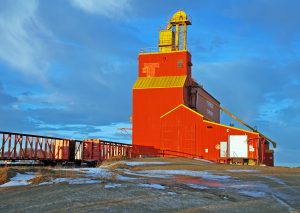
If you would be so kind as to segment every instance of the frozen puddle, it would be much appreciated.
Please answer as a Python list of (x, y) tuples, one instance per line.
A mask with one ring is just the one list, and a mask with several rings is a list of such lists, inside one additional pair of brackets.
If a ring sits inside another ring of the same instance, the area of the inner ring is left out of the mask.
[(222, 175), (224, 176), (219, 175), (215, 175), (205, 171), (200, 171), (182, 170), (147, 170), (143, 171), (131, 172), (125, 171), (125, 173), (132, 175), (136, 175), (145, 177), (164, 178), (170, 178), (174, 176), (175, 175), (180, 175), (196, 177), (200, 177), (205, 179), (220, 180), (226, 180), (232, 178), (229, 176)]
[(199, 189), (203, 190), (206, 189), (210, 189), (207, 187), (202, 185), (196, 184), (185, 184), (191, 188), (195, 189)]
[(266, 197), (266, 193), (261, 191), (253, 191), (243, 190), (239, 190), (238, 193), (244, 195), (256, 198), (259, 198)]
[(173, 192), (167, 192), (168, 195), (177, 195), (177, 193)]
[(286, 185), (284, 181), (279, 178), (272, 176), (265, 176), (263, 177), (271, 180), (276, 183), (280, 185)]
[(41, 184), (38, 185), (46, 185), (58, 183), (62, 183), (75, 184), (89, 184), (100, 183), (100, 180), (94, 180), (87, 178), (57, 178), (52, 181), (39, 183)]
[(185, 177), (175, 177), (176, 182), (179, 182), (185, 184), (190, 187), (192, 188), (201, 189), (216, 189), (214, 188), (222, 189), (224, 188), (224, 184), (223, 184), (219, 181), (207, 179), (205, 179), (197, 177), (183, 176)]
[(102, 181), (97, 179), (107, 179), (109, 178), (114, 174), (106, 169), (100, 168), (70, 168), (72, 169), (67, 168), (67, 169), (62, 168), (60, 169), (56, 169), (54, 170), (65, 171), (75, 171), (81, 174), (83, 177), (79, 178), (57, 178), (51, 181), (47, 182), (43, 182), (38, 185), (46, 185), (58, 183), (78, 184), (90, 184), (99, 183)]
[(114, 174), (113, 173), (106, 169), (100, 168), (74, 168), (72, 169), (58, 169), (56, 170), (69, 171), (76, 171), (82, 173), (85, 177), (96, 178), (100, 178), (105, 179), (110, 177)]
[(169, 162), (123, 162), (127, 165), (129, 166), (133, 166), (148, 165), (166, 165), (171, 163)]
[(149, 183), (145, 184), (147, 183), (141, 183), (137, 185), (139, 186), (148, 188), (161, 189), (166, 189), (166, 187), (162, 185), (153, 183), (147, 184)]
[(0, 185), (0, 187), (4, 187), (19, 186), (25, 186), (31, 184), (28, 181), (34, 178), (37, 175), (34, 173), (29, 172), (24, 174), (18, 173), (17, 173), (15, 177), (11, 178), (10, 181), (4, 184)]
[(107, 184), (103, 187), (106, 189), (109, 189), (123, 187), (123, 185), (121, 184), (111, 183), (112, 184)]
[[(195, 189), (214, 189), (218, 188), (219, 189), (223, 189), (225, 183), (231, 182), (231, 177), (229, 176), (214, 175), (206, 171), (202, 171), (180, 170), (153, 170), (135, 171), (123, 170), (124, 173), (128, 175), (137, 176), (145, 178), (154, 178), (167, 179), (171, 179)], [(140, 183), (139, 186), (161, 189), (165, 189), (167, 187), (157, 184), (144, 184)]]
[(237, 193), (241, 195), (255, 198), (259, 198), (268, 197), (272, 192), (268, 185), (267, 186), (264, 182), (258, 181), (248, 181), (238, 180), (234, 180), (229, 184), (225, 186), (225, 190), (231, 191)]
[[(180, 170), (151, 170), (137, 171), (123, 170), (124, 173), (128, 175), (137, 176), (145, 178), (154, 178), (169, 179), (173, 179), (177, 182), (179, 182), (188, 186), (195, 189), (208, 189), (219, 188), (219, 189), (223, 188), (223, 183), (220, 182), (227, 182), (231, 180), (231, 176), (227, 176), (215, 175), (210, 173), (206, 171), (202, 171)], [(139, 186), (148, 187), (153, 187), (157, 186), (159, 190), (160, 189), (164, 189), (165, 187), (163, 186), (158, 184), (154, 185), (152, 184), (148, 185), (142, 184), (138, 184)], [(127, 178), (123, 176), (125, 180)], [(185, 176), (183, 177), (177, 177), (179, 176)]]
[(82, 169), (81, 172), (85, 174), (85, 176), (89, 177), (98, 178), (105, 178), (103, 179), (111, 177), (114, 174), (106, 169), (100, 168), (84, 168), (86, 169)]
[[(140, 184), (136, 184), (138, 185), (136, 186), (148, 188), (159, 189), (166, 189), (166, 187), (160, 184), (152, 183), (138, 183)], [(116, 183), (111, 183), (107, 184), (103, 187), (106, 189), (111, 189), (123, 187), (126, 187), (126, 185), (124, 185)]]
[(116, 178), (117, 180), (122, 181), (126, 181), (130, 182), (131, 181), (142, 180), (143, 178), (128, 177), (127, 176), (117, 175)]

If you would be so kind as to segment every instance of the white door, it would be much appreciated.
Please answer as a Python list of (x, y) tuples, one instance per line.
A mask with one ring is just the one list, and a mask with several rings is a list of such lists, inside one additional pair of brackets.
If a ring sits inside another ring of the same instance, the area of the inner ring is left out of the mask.
[(220, 142), (220, 157), (224, 158), (227, 157), (227, 142), (226, 141), (224, 142)]
[(229, 147), (229, 158), (248, 158), (248, 146), (247, 135), (229, 135), (229, 141), (228, 139), (229, 144), (228, 149)]

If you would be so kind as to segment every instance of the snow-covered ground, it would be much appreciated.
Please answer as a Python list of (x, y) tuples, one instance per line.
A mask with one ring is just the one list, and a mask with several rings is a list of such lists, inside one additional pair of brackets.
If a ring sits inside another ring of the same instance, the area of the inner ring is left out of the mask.
[(0, 160), (0, 165), (40, 165), (41, 163), (42, 162), (31, 160), (18, 160), (13, 162), (11, 161)]
[(127, 165), (129, 166), (133, 166), (148, 165), (166, 165), (171, 163), (167, 162), (123, 162)]
[[(27, 188), (25, 186), (31, 184), (29, 180), (42, 173), (18, 173), (6, 183), (1, 185), (2, 189), (8, 191), (21, 189), (26, 190), (33, 188), (37, 190), (41, 189), (65, 189), (75, 192), (75, 200), (81, 199), (80, 194), (98, 193), (95, 199), (99, 202), (99, 196), (104, 196), (103, 199), (110, 195), (109, 199), (113, 200), (115, 196), (121, 196), (120, 201), (124, 198), (126, 203), (140, 202), (140, 199), (152, 200), (157, 198), (162, 201), (161, 205), (180, 206), (194, 201), (196, 206), (204, 200), (211, 199), (212, 206), (221, 202), (240, 202), (245, 201), (245, 206), (248, 201), (255, 202), (275, 202), (281, 212), (291, 212), (297, 210), (297, 202), (300, 202), (300, 195), (299, 188), (294, 187), (289, 180), (295, 179), (288, 179), (293, 173), (288, 176), (283, 172), (280, 174), (274, 172), (274, 169), (250, 167), (223, 166), (207, 163), (208, 166), (204, 165), (202, 161), (194, 161), (190, 163), (186, 159), (181, 162), (170, 160), (170, 162), (156, 160), (151, 162), (148, 158), (146, 162), (123, 161), (111, 163), (115, 166), (111, 167), (109, 163), (107, 167), (93, 168), (54, 168), (56, 176), (55, 175), (51, 178), (46, 178), (46, 181), (35, 184)], [(137, 196), (137, 200), (128, 198), (129, 194), (133, 197)], [(299, 173), (293, 176), (293, 178), (299, 177)], [(173, 199), (172, 203), (167, 199)], [(14, 188), (14, 186), (24, 186)], [(144, 206), (149, 201), (145, 201)], [(80, 192), (86, 189), (86, 192)], [(12, 187), (7, 189), (4, 187)]]
[[(268, 186), (260, 182), (242, 181), (227, 174), (215, 174), (214, 171), (204, 171), (182, 170), (138, 170), (138, 171), (127, 169), (118, 169), (114, 171), (104, 168), (60, 168), (55, 170), (79, 172), (77, 173), (81, 176), (77, 178), (57, 178), (47, 182), (40, 183), (39, 185), (45, 185), (62, 183), (75, 184), (93, 184), (100, 183), (104, 181), (109, 181), (113, 176), (115, 181), (120, 183), (107, 183), (104, 188), (106, 189), (122, 187), (126, 187), (126, 183), (133, 183), (140, 187), (159, 189), (166, 189), (167, 187), (157, 183), (153, 183), (149, 182), (149, 179), (171, 180), (187, 186), (194, 189), (224, 189), (252, 197), (264, 197), (271, 193)], [(30, 179), (34, 178), (36, 174), (30, 173), (23, 174), (17, 173), (16, 177), (11, 178), (10, 182), (1, 185), (1, 187), (28, 185)], [(172, 164), (169, 162), (136, 162), (123, 162), (129, 166), (161, 165), (165, 165)], [(231, 173), (257, 173), (257, 170), (244, 169), (244, 170), (229, 169), (224, 171)], [(286, 184), (282, 180), (277, 177), (269, 176), (264, 177), (267, 178), (279, 184)]]
[(225, 175), (215, 175), (210, 172), (206, 171), (201, 171), (183, 170), (147, 170), (143, 171), (137, 171), (133, 173), (131, 172), (126, 172), (129, 174), (147, 177), (152, 177), (169, 178), (173, 177), (176, 175), (182, 175), (196, 177), (207, 179), (216, 180), (224, 180), (229, 179), (232, 177)]
[(19, 186), (23, 186), (31, 184), (28, 181), (34, 178), (37, 175), (34, 173), (28, 172), (24, 174), (18, 173), (17, 173), (15, 177), (11, 178), (10, 181), (4, 184), (0, 185), (0, 187), (4, 187)]
[(152, 183), (141, 183), (137, 185), (139, 186), (148, 188), (161, 189), (166, 189), (166, 186), (160, 185), (162, 184)]
[(46, 185), (58, 183), (62, 183), (75, 184), (90, 184), (99, 183), (102, 181), (98, 180), (94, 180), (89, 178), (57, 178), (52, 181), (44, 182), (43, 182), (38, 185)]

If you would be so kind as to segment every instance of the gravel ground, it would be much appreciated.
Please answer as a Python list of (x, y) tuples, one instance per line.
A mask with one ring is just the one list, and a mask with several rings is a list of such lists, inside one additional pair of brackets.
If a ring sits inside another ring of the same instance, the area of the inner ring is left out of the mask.
[[(8, 182), (0, 186), (0, 212), (127, 212), (256, 212), (300, 212), (300, 168), (268, 167), (259, 167), (220, 165), (198, 160), (175, 158), (148, 158), (106, 163), (101, 168), (39, 168), (35, 170), (31, 168), (27, 171), (25, 167), (21, 169), (13, 168), (16, 175), (15, 179), (11, 178), (15, 186)], [(28, 178), (22, 181), (22, 176)], [(18, 187), (18, 181), (23, 184)], [(32, 176), (32, 181), (28, 180)]]

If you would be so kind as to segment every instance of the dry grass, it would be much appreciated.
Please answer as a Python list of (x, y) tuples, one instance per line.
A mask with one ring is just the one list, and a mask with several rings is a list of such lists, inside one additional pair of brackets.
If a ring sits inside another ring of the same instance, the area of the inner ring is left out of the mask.
[(16, 170), (8, 167), (2, 167), (4, 168), (0, 168), (0, 185), (10, 181), (10, 178), (14, 177), (16, 174), (17, 173)]
[[(164, 162), (169, 162), (170, 164), (155, 165), (145, 164), (146, 165), (129, 166), (124, 162), (124, 158), (120, 157), (115, 157), (115, 158), (101, 162), (101, 167), (113, 170), (117, 174), (119, 173), (117, 169), (128, 169), (136, 171), (141, 170), (155, 170), (159, 169), (168, 170), (192, 170), (199, 171), (203, 170), (207, 171), (212, 170), (216, 173), (224, 174), (245, 179), (254, 178), (258, 175), (275, 175), (284, 174), (284, 176), (293, 177), (300, 173), (300, 169), (298, 168), (273, 167), (251, 166), (225, 165), (205, 162), (198, 160), (189, 159), (181, 158), (144, 158), (128, 159), (128, 161), (135, 162), (153, 162), (157, 161)], [(81, 176), (80, 172), (76, 171), (69, 170), (65, 170), (61, 167), (56, 167), (57, 169), (50, 167), (27, 167), (6, 167), (0, 168), (0, 185), (10, 181), (10, 178), (14, 177), (17, 173), (34, 172), (38, 175), (30, 181), (33, 184), (38, 184), (44, 182), (48, 182), (53, 180), (57, 178), (77, 178)], [(250, 172), (231, 173), (225, 170), (244, 170), (242, 169), (251, 170), (257, 170), (257, 172), (249, 173)], [(112, 177), (113, 180), (116, 177)]]
[(47, 182), (57, 178), (76, 178), (80, 175), (75, 171), (65, 170), (56, 170), (50, 167), (12, 167), (14, 168), (8, 167), (3, 167), (5, 168), (0, 168), (0, 185), (10, 181), (10, 178), (15, 177), (17, 173), (33, 172), (38, 173), (36, 177), (30, 180), (31, 185), (32, 184), (38, 184), (43, 182)]
[(47, 177), (43, 175), (37, 175), (36, 177), (30, 180), (30, 183), (33, 184), (38, 184), (44, 182), (50, 181), (51, 180), (50, 177)]
[(64, 170), (57, 170), (50, 168), (39, 168), (36, 172), (39, 174), (34, 178), (30, 180), (31, 184), (38, 184), (44, 182), (48, 182), (53, 180), (57, 178), (78, 178), (79, 176), (79, 175), (76, 171)]
[(0, 184), (4, 184), (4, 183), (8, 182), (9, 178), (8, 177), (8, 170), (10, 169), (6, 168), (0, 168)]
[(102, 161), (100, 165), (97, 165), (103, 168), (106, 168), (114, 170), (119, 169), (127, 169), (130, 167), (126, 164), (125, 164), (123, 160), (127, 160), (127, 158), (120, 156), (118, 156), (108, 160)]
[(123, 162), (124, 161), (118, 161), (120, 162), (116, 161), (115, 162), (109, 161), (103, 161), (100, 167), (103, 168), (112, 169), (110, 170), (123, 169), (127, 169), (130, 167)]
[(100, 161), (100, 165), (102, 165), (106, 163), (111, 163), (123, 160), (128, 160), (128, 158), (124, 156), (117, 156), (113, 157), (109, 159), (105, 160), (101, 162)]

